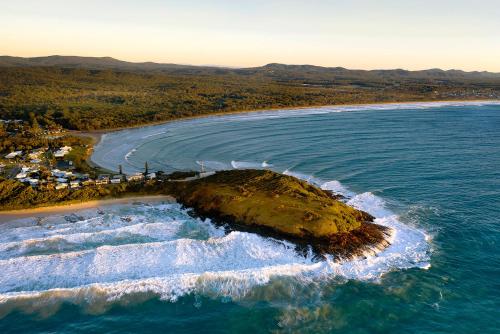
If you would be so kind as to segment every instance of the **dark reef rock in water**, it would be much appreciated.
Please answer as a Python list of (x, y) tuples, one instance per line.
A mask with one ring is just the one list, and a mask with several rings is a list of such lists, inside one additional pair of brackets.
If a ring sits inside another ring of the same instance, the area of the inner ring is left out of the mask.
[(267, 170), (249, 170), (239, 170), (221, 171), (207, 177), (191, 181), (172, 183), (172, 192), (179, 202), (192, 209), (198, 216), (210, 218), (216, 223), (227, 224), (234, 230), (241, 230), (290, 241), (298, 245), (300, 249), (305, 250), (310, 246), (316, 254), (333, 254), (338, 258), (350, 258), (383, 249), (389, 245), (387, 239), (390, 234), (390, 229), (373, 223), (374, 217), (367, 213), (353, 208), (338, 200), (339, 197), (294, 177), (280, 174)]
[(72, 214), (64, 216), (64, 219), (68, 222), (72, 223), (76, 223), (76, 222), (84, 220), (85, 219), (81, 216), (79, 216), (74, 213), (72, 213)]

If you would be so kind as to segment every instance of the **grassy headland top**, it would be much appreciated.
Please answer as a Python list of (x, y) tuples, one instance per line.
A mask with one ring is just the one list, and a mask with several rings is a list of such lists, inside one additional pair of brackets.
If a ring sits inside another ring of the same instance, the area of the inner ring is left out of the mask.
[(262, 67), (237, 69), (149, 63), (129, 63), (110, 58), (94, 58), (53, 56), (34, 58), (0, 57), (0, 118), (32, 120), (34, 116), (41, 125), (49, 126), (56, 124), (68, 129), (84, 130), (113, 128), (145, 124), (185, 117), (217, 113), (274, 108), (363, 103), (415, 101), (486, 99), (500, 99), (500, 74), (485, 72), (444, 71), (437, 69), (423, 71), (381, 70), (368, 71), (300, 65), (269, 64)]
[(349, 206), (338, 200), (337, 196), (291, 176), (283, 175), (267, 170), (230, 170), (217, 172), (213, 175), (193, 181), (172, 183), (170, 193), (181, 203), (195, 211), (200, 216), (208, 217), (217, 222), (226, 223), (235, 226), (237, 230), (245, 230), (292, 241), (300, 245), (311, 246), (316, 253), (329, 253), (349, 257), (362, 254), (366, 249), (387, 247), (386, 239), (389, 232), (387, 228), (373, 223), (374, 217), (367, 213)]

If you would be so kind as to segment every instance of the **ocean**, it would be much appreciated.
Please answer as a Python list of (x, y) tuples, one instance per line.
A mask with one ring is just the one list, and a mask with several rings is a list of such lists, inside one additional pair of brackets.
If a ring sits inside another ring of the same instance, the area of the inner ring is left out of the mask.
[(0, 333), (410, 333), (500, 333), (500, 102), (474, 103), (416, 103), (281, 110), (192, 119), (109, 133), (95, 149), (92, 159), (100, 165), (116, 170), (120, 164), (127, 173), (142, 171), (147, 160), (150, 170), (174, 171), (204, 168), (210, 170), (249, 168), (266, 168), (298, 177), (321, 187), (344, 195), (347, 203), (374, 215), (377, 223), (392, 227), (395, 231), (391, 246), (375, 256), (338, 263), (332, 256), (322, 259), (295, 253), (293, 244), (242, 232), (227, 232), (206, 220), (195, 219), (176, 203), (137, 202), (132, 205), (115, 205), (52, 216), (39, 220), (27, 218), (0, 225)]

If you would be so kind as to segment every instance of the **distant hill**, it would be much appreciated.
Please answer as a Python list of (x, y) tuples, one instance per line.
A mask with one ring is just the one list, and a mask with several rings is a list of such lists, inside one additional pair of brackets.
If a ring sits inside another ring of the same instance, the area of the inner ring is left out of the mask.
[(274, 76), (278, 76), (290, 78), (319, 79), (327, 80), (332, 78), (343, 79), (359, 79), (376, 80), (395, 79), (399, 80), (416, 79), (424, 80), (428, 79), (435, 80), (465, 80), (500, 79), (500, 73), (484, 72), (467, 72), (459, 70), (448, 70), (434, 69), (415, 71), (410, 71), (401, 69), (385, 70), (352, 70), (341, 67), (325, 67), (309, 65), (287, 65), (274, 63), (252, 69), (242, 69), (242, 71), (253, 71), (257, 72), (262, 71), (272, 72)]
[(500, 79), (500, 73), (453, 70), (432, 69), (417, 71), (410, 71), (401, 69), (385, 70), (352, 70), (341, 67), (325, 67), (310, 65), (290, 65), (275, 63), (268, 64), (260, 67), (246, 68), (235, 68), (208, 66), (183, 65), (166, 63), (142, 62), (138, 63), (119, 60), (111, 57), (86, 57), (52, 55), (54, 56), (24, 58), (22, 57), (0, 56), (0, 67), (34, 67), (38, 66), (49, 67), (81, 68), (92, 69), (111, 69), (115, 70), (165, 73), (190, 74), (230, 74), (257, 75), (259, 74), (284, 80), (311, 80), (328, 81), (336, 78), (349, 80), (364, 79), (378, 80), (397, 79), (463, 80)]
[(172, 64), (160, 64), (152, 62), (136, 63), (123, 61), (110, 57), (91, 57), (65, 56), (53, 55), (53, 56), (25, 58), (21, 57), (4, 56), (0, 56), (0, 66), (9, 67), (38, 66), (51, 66), (77, 68), (102, 69), (140, 70), (157, 70), (177, 68), (183, 68), (187, 66)]

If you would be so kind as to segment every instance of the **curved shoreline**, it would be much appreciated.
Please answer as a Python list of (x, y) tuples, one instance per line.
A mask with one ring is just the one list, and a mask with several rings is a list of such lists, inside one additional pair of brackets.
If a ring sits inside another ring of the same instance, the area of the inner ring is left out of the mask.
[(95, 145), (99, 144), (103, 135), (124, 130), (133, 129), (152, 127), (172, 123), (196, 119), (200, 119), (224, 116), (230, 116), (248, 114), (254, 114), (278, 111), (287, 111), (313, 109), (326, 108), (349, 108), (385, 106), (424, 105), (442, 104), (447, 105), (452, 105), (457, 103), (473, 105), (477, 103), (485, 103), (500, 104), (500, 100), (479, 100), (447, 100), (425, 101), (382, 102), (378, 103), (343, 104), (323, 105), (300, 106), (296, 107), (269, 108), (248, 110), (244, 110), (212, 113), (178, 118), (168, 120), (148, 123), (108, 129), (103, 129), (87, 131), (81, 131), (71, 130), (70, 133), (79, 136), (79, 135), (92, 138)]
[(178, 123), (187, 122), (195, 120), (208, 120), (223, 117), (238, 117), (248, 115), (271, 114), (280, 112), (284, 113), (285, 118), (287, 114), (304, 110), (332, 110), (332, 112), (347, 112), (375, 110), (393, 110), (419, 108), (436, 108), (449, 106), (466, 107), (464, 106), (496, 105), (500, 104), (500, 100), (443, 100), (439, 101), (418, 101), (396, 102), (372, 103), (362, 104), (328, 105), (301, 107), (281, 108), (263, 109), (247, 111), (248, 110), (200, 115), (141, 125), (105, 130), (100, 130), (85, 132), (73, 132), (74, 134), (93, 138), (94, 144), (93, 152), (88, 159), (90, 163), (103, 169), (109, 170), (110, 166), (106, 167), (100, 164), (94, 158), (94, 154), (96, 150), (103, 142), (103, 138), (109, 134), (130, 130), (148, 129)]

